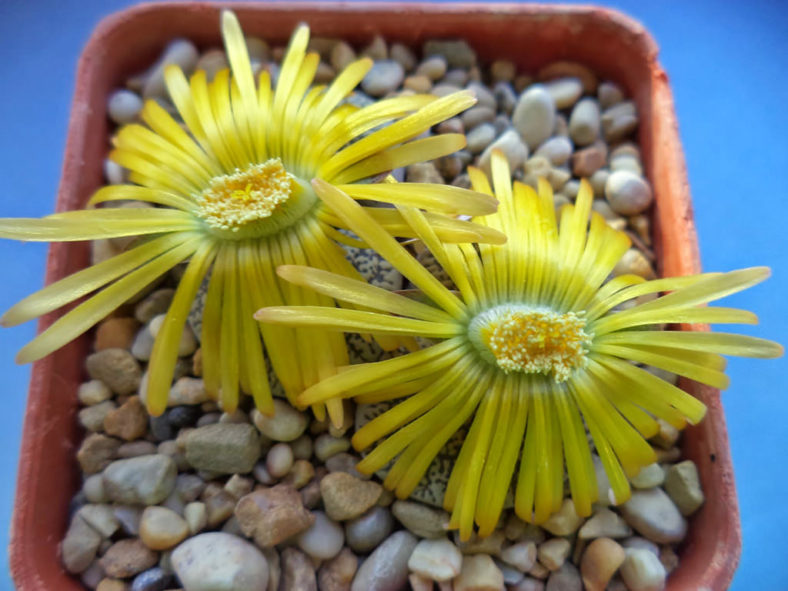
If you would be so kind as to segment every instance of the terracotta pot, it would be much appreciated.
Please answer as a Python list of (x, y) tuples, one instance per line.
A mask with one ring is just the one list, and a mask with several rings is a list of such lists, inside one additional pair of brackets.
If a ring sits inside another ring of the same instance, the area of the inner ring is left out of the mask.
[[(700, 266), (686, 171), (668, 79), (657, 60), (657, 45), (640, 24), (614, 11), (585, 7), (501, 4), (423, 4), (387, 3), (338, 5), (290, 2), (266, 5), (232, 4), (246, 31), (276, 42), (285, 42), (292, 28), (301, 20), (310, 23), (314, 34), (341, 37), (355, 44), (365, 44), (376, 34), (417, 47), (427, 38), (464, 38), (476, 49), (481, 60), (513, 59), (522, 71), (531, 72), (554, 60), (575, 60), (586, 64), (601, 76), (621, 84), (636, 101), (641, 118), (639, 137), (645, 167), (656, 197), (654, 234), (662, 273), (674, 275), (699, 272)], [(90, 343), (85, 336), (34, 365), (25, 420), (10, 551), (12, 573), (19, 590), (62, 591), (82, 589), (61, 567), (58, 547), (67, 526), (69, 500), (80, 484), (74, 455), (82, 437), (75, 416), (77, 409), (76, 388), (83, 378), (83, 361)], [(170, 38), (186, 36), (200, 45), (219, 45), (219, 6), (190, 3), (144, 4), (103, 20), (92, 35), (80, 59), (57, 207), (58, 211), (79, 208), (101, 183), (108, 128), (105, 107), (108, 92), (153, 61)], [(670, 576), (669, 591), (727, 588), (740, 555), (740, 526), (726, 428), (717, 390), (688, 385), (709, 407), (708, 415), (699, 427), (688, 430), (684, 439), (686, 455), (697, 463), (708, 501), (691, 520), (690, 532), (682, 547), (680, 567)], [(85, 266), (89, 260), (87, 244), (55, 244), (50, 248), (46, 276), (48, 284)], [(58, 316), (54, 314), (42, 319), (38, 329), (45, 328)]]

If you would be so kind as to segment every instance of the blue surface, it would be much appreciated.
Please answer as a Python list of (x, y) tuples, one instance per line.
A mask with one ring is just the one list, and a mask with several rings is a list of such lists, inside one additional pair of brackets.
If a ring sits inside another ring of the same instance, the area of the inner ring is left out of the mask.
[[(769, 282), (728, 301), (759, 313), (763, 324), (750, 332), (787, 343), (788, 322), (783, 299), (788, 287), (785, 228), (788, 200), (783, 194), (788, 163), (788, 117), (785, 102), (788, 92), (788, 12), (782, 2), (665, 1), (648, 3), (633, 0), (610, 3), (643, 22), (661, 45), (661, 61), (671, 78), (689, 173), (704, 264), (706, 270), (725, 270), (754, 265), (771, 265), (775, 275)], [(0, 197), (0, 216), (41, 216), (52, 211), (60, 170), (77, 58), (94, 25), (105, 15), (132, 3), (121, 0), (84, 0), (80, 2), (0, 0), (0, 170), (4, 184)], [(731, 590), (788, 590), (788, 570), (784, 552), (788, 518), (784, 498), (788, 483), (785, 465), (785, 417), (788, 413), (788, 399), (784, 392), (786, 361), (759, 362), (732, 360), (728, 368), (733, 384), (724, 397), (740, 502), (744, 545), (741, 563)], [(35, 334), (33, 324), (0, 331), (0, 375), (5, 387), (0, 430), (0, 545), (7, 546), (22, 419), (30, 368), (13, 365), (14, 353)], [(4, 284), (0, 297), (2, 311), (42, 285), (45, 246), (2, 241), (0, 247)], [(0, 589), (12, 589), (6, 565), (0, 568)]]

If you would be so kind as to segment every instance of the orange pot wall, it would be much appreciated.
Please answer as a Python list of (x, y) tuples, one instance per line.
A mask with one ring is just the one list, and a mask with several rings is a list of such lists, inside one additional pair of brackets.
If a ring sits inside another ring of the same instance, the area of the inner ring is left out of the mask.
[[(314, 34), (341, 37), (356, 45), (369, 42), (374, 34), (418, 47), (424, 39), (463, 37), (471, 43), (482, 61), (505, 58), (514, 60), (523, 71), (532, 71), (552, 61), (566, 59), (579, 61), (626, 88), (637, 103), (641, 118), (639, 137), (644, 163), (656, 197), (654, 233), (663, 274), (686, 274), (701, 270), (685, 166), (668, 80), (657, 61), (657, 45), (640, 24), (616, 12), (590, 7), (500, 4), (445, 4), (389, 3), (339, 5), (290, 2), (270, 5), (231, 4), (247, 32), (284, 44), (297, 22), (308, 21)], [(76, 422), (76, 388), (83, 378), (81, 365), (90, 344), (86, 336), (34, 365), (25, 420), (10, 549), (12, 574), (20, 591), (64, 591), (82, 589), (61, 568), (58, 547), (67, 525), (69, 500), (80, 484), (74, 455), (82, 436)], [(102, 182), (102, 162), (107, 150), (106, 97), (111, 90), (153, 61), (170, 38), (184, 35), (200, 45), (219, 45), (219, 5), (158, 3), (142, 5), (107, 18), (95, 30), (80, 59), (57, 206), (58, 211), (79, 208)], [(727, 588), (741, 552), (739, 517), (724, 417), (716, 389), (688, 385), (710, 408), (701, 426), (688, 430), (684, 441), (686, 454), (697, 463), (708, 502), (691, 520), (690, 533), (682, 548), (680, 568), (670, 576), (669, 591)], [(57, 244), (50, 248), (46, 275), (48, 284), (85, 266), (89, 258), (86, 244)], [(41, 320), (39, 329), (45, 328), (58, 316), (54, 314)], [(134, 51), (127, 50), (132, 39)]]

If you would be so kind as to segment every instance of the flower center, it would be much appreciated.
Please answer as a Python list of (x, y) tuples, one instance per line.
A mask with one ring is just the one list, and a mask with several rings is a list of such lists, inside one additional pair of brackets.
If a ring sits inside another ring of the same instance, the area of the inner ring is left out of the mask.
[(309, 185), (302, 182), (286, 170), (279, 158), (272, 158), (263, 163), (250, 165), (245, 170), (237, 169), (231, 174), (214, 177), (209, 184), (196, 198), (198, 207), (197, 214), (205, 223), (211, 233), (227, 239), (241, 239), (269, 235), (290, 225), (299, 218), (315, 204), (317, 199)]
[(573, 370), (584, 367), (587, 362), (586, 354), (591, 343), (591, 336), (584, 330), (586, 326), (585, 319), (573, 312), (558, 313), (546, 308), (537, 308), (513, 305), (502, 305), (482, 312), (473, 319), (469, 326), (469, 337), (487, 360), (494, 363), (506, 373), (514, 372), (552, 374), (557, 383), (567, 380)]

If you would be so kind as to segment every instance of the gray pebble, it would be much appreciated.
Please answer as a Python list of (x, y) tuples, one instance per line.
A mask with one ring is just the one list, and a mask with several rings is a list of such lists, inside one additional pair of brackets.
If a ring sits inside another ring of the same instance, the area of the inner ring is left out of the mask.
[(570, 116), (568, 129), (570, 137), (575, 144), (579, 146), (586, 146), (594, 142), (599, 137), (600, 129), (600, 113), (597, 101), (593, 98), (586, 97), (579, 101), (574, 107)]
[(449, 518), (449, 514), (442, 510), (430, 507), (417, 502), (397, 500), (393, 504), (391, 508), (392, 513), (403, 526), (416, 535), (423, 538), (437, 538), (446, 535)]
[(579, 78), (570, 77), (553, 80), (545, 84), (545, 87), (552, 97), (558, 109), (563, 109), (568, 108), (574, 105), (582, 95), (583, 89), (583, 85)]
[(490, 173), (490, 161), (493, 149), (500, 149), (507, 159), (511, 171), (515, 171), (522, 166), (528, 157), (529, 152), (528, 147), (522, 140), (517, 131), (513, 130), (508, 130), (487, 147), (480, 157), (478, 165), (489, 175)]
[(150, 358), (152, 353), (154, 342), (154, 338), (149, 331), (147, 326), (143, 326), (137, 333), (131, 347), (131, 354), (137, 359), (141, 361), (148, 361)]
[(118, 125), (124, 125), (136, 121), (143, 106), (143, 102), (140, 96), (129, 90), (123, 88), (112, 93), (109, 97), (107, 104), (107, 111), (111, 120)]
[(607, 81), (599, 84), (597, 91), (597, 95), (601, 108), (606, 109), (611, 106), (622, 101), (624, 98), (623, 92), (617, 84)]
[(613, 210), (622, 215), (630, 216), (641, 213), (650, 206), (653, 199), (652, 191), (649, 185), (644, 179), (629, 171), (621, 170), (610, 173), (605, 185), (605, 196)]
[(490, 123), (484, 123), (471, 130), (467, 135), (467, 149), (473, 154), (480, 154), (489, 145), (495, 140), (495, 126)]
[(560, 568), (551, 573), (547, 581), (545, 591), (582, 591), (583, 585), (578, 569), (570, 562), (566, 560)]
[(404, 69), (399, 63), (393, 60), (381, 60), (375, 62), (373, 66), (361, 82), (362, 89), (371, 96), (376, 97), (381, 97), (397, 89), (404, 79)]
[(150, 505), (154, 505), (166, 499), (174, 488), (177, 474), (177, 468), (175, 462), (170, 457), (160, 454), (155, 454), (118, 460), (111, 463), (103, 472), (103, 484), (108, 497), (116, 503)]
[(512, 123), (531, 151), (535, 149), (552, 134), (553, 128), (555, 123), (556, 107), (552, 97), (547, 91), (543, 85), (533, 85), (524, 92), (519, 98), (512, 115)]
[(364, 562), (359, 569), (351, 585), (351, 591), (397, 591), (406, 587), (408, 578), (408, 561), (417, 543), (417, 538), (407, 531), (398, 531), (387, 538)]
[(367, 553), (379, 545), (393, 530), (394, 521), (389, 510), (383, 507), (375, 506), (362, 515), (345, 523), (345, 536), (347, 545), (353, 550), (360, 553)]
[(638, 158), (628, 155), (618, 155), (618, 156), (610, 158), (609, 163), (611, 171), (623, 170), (631, 172), (636, 175), (641, 176), (643, 175), (643, 168)]
[(561, 166), (567, 162), (572, 153), (573, 147), (571, 140), (569, 138), (560, 136), (551, 138), (542, 144), (533, 155), (546, 157), (553, 166)]
[(405, 45), (399, 43), (395, 43), (391, 45), (389, 57), (399, 63), (406, 72), (411, 72), (416, 65), (416, 57), (412, 50)]
[(186, 39), (175, 39), (168, 44), (159, 60), (145, 76), (145, 81), (142, 94), (145, 98), (161, 96), (165, 95), (164, 71), (166, 67), (172, 64), (178, 65), (187, 76), (193, 71), (199, 58), (199, 53), (193, 43)]
[(102, 541), (101, 535), (84, 521), (80, 516), (76, 515), (72, 520), (61, 546), (61, 556), (67, 571), (74, 574), (83, 572), (90, 566)]
[(461, 115), (461, 119), (466, 130), (471, 130), (480, 124), (491, 122), (495, 119), (496, 115), (495, 109), (484, 105), (477, 105), (467, 110)]
[(207, 51), (202, 54), (198, 60), (195, 69), (205, 71), (207, 79), (209, 82), (213, 80), (216, 74), (223, 69), (229, 68), (229, 63), (223, 49), (216, 48)]
[(109, 159), (104, 159), (104, 178), (108, 184), (124, 184), (126, 181), (126, 170), (120, 165)]
[(497, 106), (497, 102), (493, 93), (483, 84), (477, 82), (473, 82), (467, 85), (467, 90), (471, 91), (477, 99), (477, 106), (487, 107), (495, 112)]
[(622, 139), (633, 132), (637, 128), (638, 122), (638, 118), (634, 102), (630, 101), (624, 101), (613, 106), (605, 110), (601, 117), (601, 121), (602, 127), (606, 141), (611, 143)]
[(155, 567), (138, 574), (133, 580), (130, 591), (164, 591), (172, 586), (173, 578), (171, 574), (159, 567)]
[(470, 68), (476, 64), (476, 54), (469, 44), (464, 40), (428, 40), (423, 47), (423, 55), (427, 56), (440, 55), (444, 57), (450, 67), (457, 68)]
[(686, 534), (687, 528), (686, 521), (668, 495), (660, 488), (633, 491), (630, 499), (620, 507), (623, 517), (634, 529), (647, 538), (658, 543), (669, 543), (681, 541)]
[(444, 56), (436, 55), (427, 58), (418, 65), (415, 73), (418, 75), (423, 75), (434, 81), (441, 79), (446, 73), (448, 68), (448, 64)]
[(495, 97), (498, 109), (507, 115), (511, 115), (517, 101), (517, 96), (511, 84), (507, 82), (499, 82), (494, 86), (493, 93), (494, 97)]

